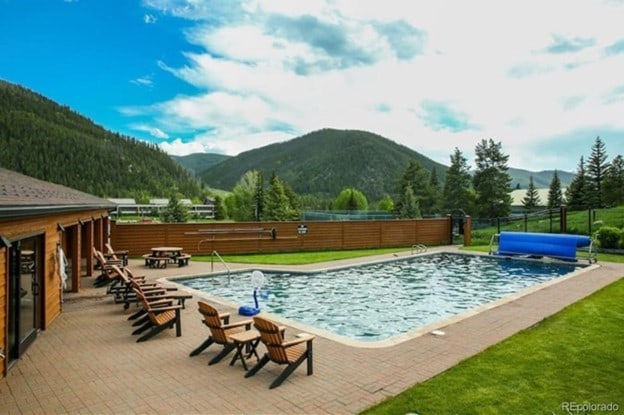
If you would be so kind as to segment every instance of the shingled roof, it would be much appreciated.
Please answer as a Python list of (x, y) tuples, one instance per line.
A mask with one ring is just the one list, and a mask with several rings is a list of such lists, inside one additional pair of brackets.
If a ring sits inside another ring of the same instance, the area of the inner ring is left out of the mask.
[(40, 180), (9, 170), (0, 168), (0, 219), (56, 213), (93, 209), (115, 209), (115, 204), (107, 200), (64, 186)]

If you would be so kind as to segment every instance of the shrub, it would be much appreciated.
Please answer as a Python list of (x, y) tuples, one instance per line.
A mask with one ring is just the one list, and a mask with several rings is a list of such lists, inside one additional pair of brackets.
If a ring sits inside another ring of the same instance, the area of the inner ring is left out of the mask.
[(620, 241), (622, 237), (622, 231), (616, 227), (604, 226), (599, 229), (596, 233), (596, 236), (600, 244), (600, 248), (611, 249), (617, 249), (620, 245)]

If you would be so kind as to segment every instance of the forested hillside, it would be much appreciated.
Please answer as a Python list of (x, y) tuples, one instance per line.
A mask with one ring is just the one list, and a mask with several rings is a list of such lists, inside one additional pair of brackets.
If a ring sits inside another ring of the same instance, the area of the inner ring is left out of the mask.
[(24, 88), (0, 80), (0, 166), (34, 177), (70, 187), (102, 197), (168, 197), (174, 187), (186, 197), (200, 196), (202, 186), (187, 171), (154, 145), (150, 145), (132, 138), (109, 132), (68, 108)]
[(361, 191), (371, 200), (378, 200), (386, 194), (393, 194), (398, 180), (408, 166), (410, 160), (416, 160), (426, 169), (431, 171), (435, 166), (440, 183), (444, 178), (446, 167), (408, 148), (383, 137), (366, 131), (323, 129), (285, 142), (273, 144), (249, 151), (223, 161), (200, 174), (205, 183), (214, 188), (231, 189), (247, 170), (260, 170), (267, 179), (274, 170), (280, 179), (289, 184), (296, 193), (335, 197), (344, 187), (352, 187)]
[(215, 165), (231, 157), (227, 155), (212, 153), (194, 153), (184, 156), (176, 156), (172, 155), (171, 158), (179, 164), (186, 168), (188, 170), (196, 174), (206, 170)]

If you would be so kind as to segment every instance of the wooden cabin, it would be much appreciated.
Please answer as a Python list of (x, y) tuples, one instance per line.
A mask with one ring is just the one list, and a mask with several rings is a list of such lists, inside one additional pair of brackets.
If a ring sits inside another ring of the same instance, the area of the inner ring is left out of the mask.
[(46, 329), (63, 310), (63, 292), (79, 292), (82, 277), (93, 273), (92, 245), (101, 250), (109, 237), (109, 211), (115, 208), (115, 203), (70, 188), (29, 177), (0, 167), (0, 378), (5, 377), (12, 364), (19, 359), (41, 331)]

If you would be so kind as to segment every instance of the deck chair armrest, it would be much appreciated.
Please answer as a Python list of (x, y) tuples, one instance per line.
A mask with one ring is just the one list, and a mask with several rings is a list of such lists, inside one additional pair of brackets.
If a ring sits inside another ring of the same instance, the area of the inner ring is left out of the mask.
[(152, 309), (148, 310), (151, 312), (158, 313), (165, 311), (174, 310), (178, 310), (182, 309), (182, 306), (180, 305), (173, 305), (171, 306), (159, 307)]
[(236, 322), (224, 325), (221, 327), (224, 329), (237, 328), (235, 327), (247, 326), (249, 329), (253, 323), (253, 320), (242, 320)]
[(173, 305), (173, 300), (170, 298), (164, 298), (157, 297), (157, 298), (152, 301), (152, 299), (148, 300), (148, 308), (151, 309), (152, 307), (161, 308), (164, 306), (168, 306)]
[(229, 320), (230, 320), (231, 313), (219, 313), (220, 320), (221, 319), (222, 319), (224, 324), (229, 324)]
[(310, 335), (306, 335), (308, 336), (305, 336), (282, 343), (282, 346), (286, 348), (289, 347), (313, 340), (316, 336)]

